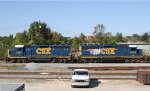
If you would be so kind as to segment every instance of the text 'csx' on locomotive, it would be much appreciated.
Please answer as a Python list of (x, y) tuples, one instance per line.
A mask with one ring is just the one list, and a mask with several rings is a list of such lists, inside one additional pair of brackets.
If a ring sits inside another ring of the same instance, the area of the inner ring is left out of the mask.
[(37, 54), (51, 54), (51, 51), (50, 53), (51, 49), (52, 48), (37, 48), (36, 51)]

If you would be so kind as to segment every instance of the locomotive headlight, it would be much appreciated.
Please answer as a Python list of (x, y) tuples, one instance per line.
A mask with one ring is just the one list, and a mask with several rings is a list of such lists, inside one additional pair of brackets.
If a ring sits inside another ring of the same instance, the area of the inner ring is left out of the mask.
[(68, 54), (71, 55), (71, 53)]

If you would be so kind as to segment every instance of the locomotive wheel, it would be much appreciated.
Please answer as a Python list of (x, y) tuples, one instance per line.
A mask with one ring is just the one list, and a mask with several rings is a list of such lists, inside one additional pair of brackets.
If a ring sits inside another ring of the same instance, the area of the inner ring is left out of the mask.
[(129, 63), (130, 61), (130, 63), (134, 63), (134, 59), (130, 59)]
[(87, 63), (86, 59), (85, 58), (84, 63)]
[(95, 60), (95, 63), (98, 63), (98, 60)]
[(129, 63), (129, 59), (125, 59), (125, 63)]
[(51, 63), (54, 63), (55, 59), (52, 59)]
[(63, 63), (67, 63), (67, 60), (65, 59), (64, 58)]

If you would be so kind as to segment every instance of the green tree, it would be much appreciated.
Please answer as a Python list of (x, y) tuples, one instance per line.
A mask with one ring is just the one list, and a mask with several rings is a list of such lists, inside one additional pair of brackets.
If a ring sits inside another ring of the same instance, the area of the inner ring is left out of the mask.
[(124, 37), (123, 39), (122, 33), (117, 32), (115, 36), (115, 41), (118, 42), (124, 42)]
[(82, 32), (79, 36), (80, 44), (86, 43), (85, 42), (85, 36)]
[(36, 22), (31, 23), (28, 33), (28, 37), (30, 41), (29, 40), (29, 44), (48, 44), (49, 42), (52, 38), (51, 30), (48, 26), (47, 28), (47, 24), (43, 22), (38, 21), (34, 21)]
[(6, 53), (7, 55), (7, 50), (11, 48), (12, 46), (12, 42), (14, 39), (12, 35), (8, 36), (1, 37), (0, 35), (0, 51), (1, 49), (0, 54), (0, 60), (4, 60), (5, 58)]
[(114, 37), (113, 37), (111, 32), (108, 32), (104, 34), (105, 38), (104, 36), (104, 43), (107, 44), (115, 44), (116, 41), (115, 41)]
[(102, 24), (98, 24), (98, 26), (97, 24), (95, 28), (94, 26), (94, 30), (93, 35), (94, 35), (93, 42), (97, 43), (104, 44), (104, 38), (105, 26)]
[(133, 34), (131, 38), (131, 41), (134, 42), (140, 42), (141, 40), (141, 36), (137, 34)]
[(14, 38), (13, 45), (27, 45), (28, 43), (28, 38), (27, 31), (25, 31), (21, 33), (16, 33), (15, 40)]
[(61, 35), (61, 33), (56, 32), (52, 32), (52, 35), (51, 44), (64, 44), (68, 41), (65, 40), (67, 39), (65, 38)]
[(141, 36), (141, 40), (144, 42), (149, 43), (149, 35), (150, 37), (149, 33), (145, 33)]
[(79, 38), (75, 36), (72, 40), (72, 45), (73, 49), (78, 49), (80, 42)]

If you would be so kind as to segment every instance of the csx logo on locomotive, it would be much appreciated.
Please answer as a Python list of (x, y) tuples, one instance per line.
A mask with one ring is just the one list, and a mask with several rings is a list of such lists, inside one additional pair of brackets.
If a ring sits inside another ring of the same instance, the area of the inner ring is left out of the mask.
[(89, 49), (87, 50), (91, 53), (90, 54), (94, 55), (103, 54), (115, 54), (115, 48), (102, 48), (100, 49)]
[(50, 53), (51, 49), (52, 48), (37, 48), (36, 51), (37, 54), (51, 54), (51, 51)]

